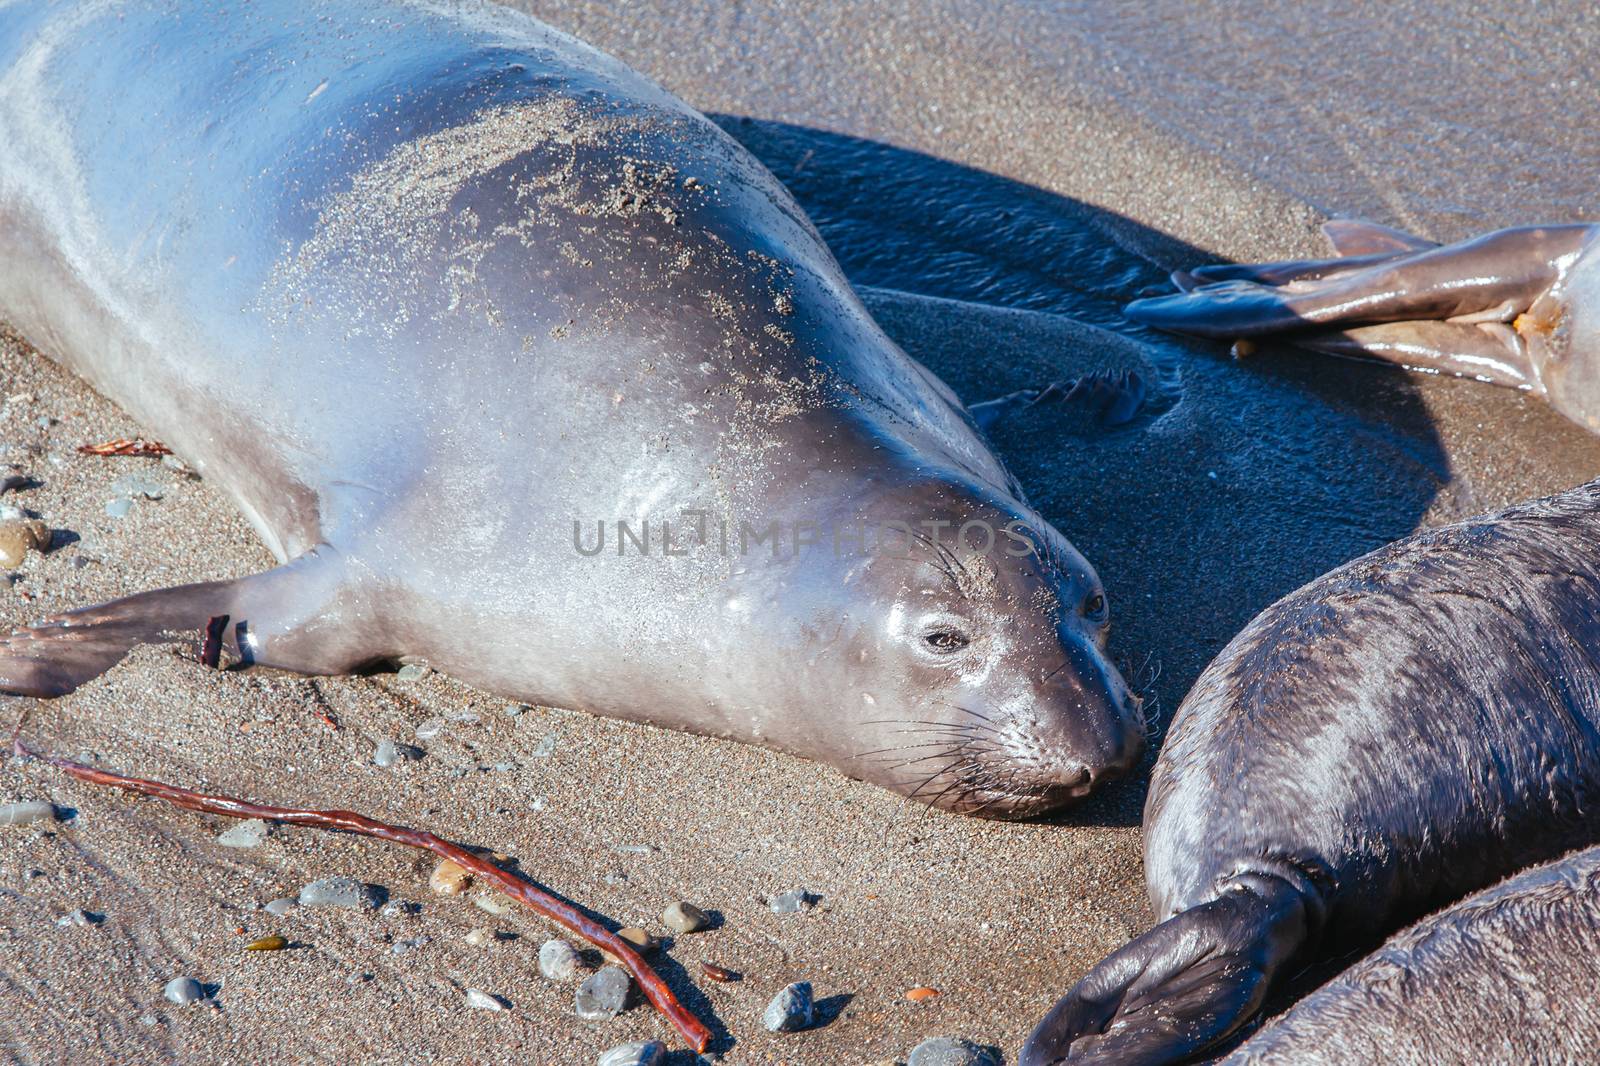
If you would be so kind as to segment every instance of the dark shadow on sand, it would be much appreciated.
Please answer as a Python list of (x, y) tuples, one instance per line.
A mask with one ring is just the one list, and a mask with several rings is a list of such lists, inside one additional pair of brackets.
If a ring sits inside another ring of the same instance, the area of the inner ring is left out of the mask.
[[(991, 433), (997, 449), (1039, 510), (1095, 564), (1106, 584), (1114, 618), (1113, 653), (1161, 713), (1155, 738), (1204, 666), (1262, 607), (1349, 559), (1411, 532), (1451, 477), (1450, 465), (1416, 385), (1408, 376), (1281, 348), (1240, 364), (1221, 345), (1181, 340), (1128, 323), (1120, 308), (1139, 295), (1168, 291), (1167, 273), (1215, 258), (1112, 212), (926, 154), (838, 134), (739, 117), (713, 116), (787, 184), (818, 227), (884, 329), (970, 403), (1103, 369), (1135, 369), (1152, 385), (1145, 411), (1129, 425), (1108, 430), (1086, 412), (1055, 408), (1004, 421)], [(1134, 780), (1057, 819), (1066, 823), (1139, 824), (1149, 759)]]

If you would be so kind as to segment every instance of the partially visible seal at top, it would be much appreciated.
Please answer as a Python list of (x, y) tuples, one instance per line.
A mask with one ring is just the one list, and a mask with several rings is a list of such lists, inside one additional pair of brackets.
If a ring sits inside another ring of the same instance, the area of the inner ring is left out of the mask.
[(413, 656), (491, 692), (778, 747), (947, 808), (993, 815), (1028, 815), (1078, 798), (1136, 761), (1143, 744), (1138, 703), (1106, 656), (1107, 603), (1095, 570), (1026, 503), (958, 399), (872, 322), (808, 220), (774, 177), (705, 118), (613, 59), (523, 16), (486, 6), (344, 0), (315, 7), (279, 0), (226, 10), (202, 3), (16, 0), (0, 7), (0, 255), (0, 318), (124, 407), (236, 500), (283, 565), (263, 575), (151, 592), (48, 620), (0, 642), (0, 690), (47, 695), (66, 692), (116, 663), (131, 645), (208, 626), (224, 658), (322, 674)]

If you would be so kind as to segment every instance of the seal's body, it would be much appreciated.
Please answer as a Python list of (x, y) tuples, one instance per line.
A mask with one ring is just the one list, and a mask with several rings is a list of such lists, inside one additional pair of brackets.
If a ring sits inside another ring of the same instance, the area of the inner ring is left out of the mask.
[(1600, 1036), (1600, 848), (1593, 848), (1520, 874), (1416, 923), (1290, 1009), (1223, 1061), (1224, 1066), (1475, 1066), (1482, 1063), (1576, 1063), (1592, 1061)]
[(1592, 812), (1600, 794), (1600, 543), (1600, 481), (1493, 515), (1417, 534), (1347, 564), (1274, 604), (1249, 624), (1204, 672), (1178, 711), (1154, 771), (1144, 819), (1146, 884), (1160, 924), (1098, 964), (1038, 1025), (1020, 1061), (1027, 1066), (1058, 1062), (1175, 1063), (1226, 1038), (1257, 1011), (1272, 982), (1294, 962), (1367, 945), (1406, 921), (1522, 868), (1600, 839)]
[[(352, 0), (313, 6), (281, 0), (236, 9), (158, 0), (65, 4), (12, 0), (0, 15), (0, 318), (124, 407), (236, 499), (284, 566), (254, 578), (153, 592), (43, 623), (0, 644), (0, 689), (48, 695), (66, 691), (115, 663), (131, 644), (229, 615), (228, 645), (241, 659), (319, 674), (412, 655), (499, 694), (772, 745), (956, 808), (1027, 814), (1081, 794), (1139, 754), (1138, 705), (1104, 655), (1105, 597), (1089, 564), (1031, 511), (953, 393), (891, 343), (866, 314), (815, 231), (776, 179), (703, 117), (623, 65), (528, 18), (488, 7)], [(871, 551), (851, 529), (911, 524), (926, 551)], [(982, 531), (1028, 530), (985, 549)]]

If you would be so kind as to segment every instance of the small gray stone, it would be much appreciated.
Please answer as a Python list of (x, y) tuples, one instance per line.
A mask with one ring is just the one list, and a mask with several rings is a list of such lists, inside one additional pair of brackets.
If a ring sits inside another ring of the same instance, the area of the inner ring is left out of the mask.
[(566, 982), (576, 979), (584, 967), (575, 949), (567, 942), (558, 938), (546, 941), (540, 948), (538, 958), (538, 966), (542, 975), (551, 981)]
[(306, 885), (299, 891), (298, 902), (301, 906), (322, 907), (332, 907), (373, 910), (380, 906), (386, 895), (380, 888), (361, 882), (354, 878), (341, 876), (317, 880)]
[(613, 1048), (603, 1053), (597, 1061), (597, 1066), (661, 1066), (667, 1053), (666, 1045), (658, 1041), (648, 1041), (631, 1043)]
[(0, 504), (0, 522), (19, 522), (27, 520), (27, 515), (25, 511), (19, 507), (9, 504)]
[(167, 486), (161, 481), (142, 474), (131, 474), (118, 479), (111, 485), (111, 491), (120, 497), (134, 498), (141, 497), (153, 500), (160, 500), (165, 493)]
[(118, 497), (108, 502), (105, 506), (105, 514), (114, 519), (120, 519), (126, 517), (132, 509), (133, 500), (123, 497)]
[(415, 731), (418, 738), (425, 741), (433, 739), (445, 730), (446, 724), (443, 718), (435, 717), (426, 720), (417, 726)]
[(625, 1009), (630, 988), (631, 980), (627, 972), (617, 966), (609, 965), (602, 968), (583, 982), (576, 992), (574, 1004), (577, 1015), (584, 1020), (604, 1020), (616, 1017)]
[(466, 1003), (471, 1008), (495, 1012), (505, 1011), (508, 1005), (499, 997), (476, 989), (468, 989), (465, 994)]
[(429, 673), (429, 669), (426, 665), (413, 663), (404, 665), (400, 668), (397, 675), (399, 680), (406, 681), (414, 681), (422, 679)]
[(57, 919), (57, 926), (91, 927), (104, 921), (104, 915), (80, 909), (68, 913)]
[(263, 910), (275, 916), (282, 917), (298, 904), (296, 898), (282, 897), (270, 901), (263, 906)]
[(923, 1041), (912, 1050), (908, 1059), (908, 1066), (1000, 1066), (992, 1051), (964, 1039), (945, 1037), (934, 1037)]
[(15, 825), (25, 825), (44, 820), (56, 820), (57, 812), (53, 804), (43, 801), (19, 801), (0, 806), (0, 826)]
[(793, 914), (809, 908), (815, 904), (815, 898), (803, 888), (795, 888), (771, 897), (768, 904), (773, 913), (780, 914)]
[(812, 988), (810, 982), (795, 982), (783, 988), (768, 1005), (763, 1016), (763, 1025), (771, 1032), (793, 1032), (809, 1028), (816, 1022)]
[(527, 709), (524, 705), (512, 703), (507, 705), (504, 709), (504, 714), (508, 717), (515, 718), (521, 716)]
[(707, 914), (693, 904), (685, 902), (677, 902), (666, 908), (662, 916), (662, 924), (674, 933), (685, 934), (701, 931), (707, 927), (710, 920)]
[(419, 748), (384, 738), (377, 743), (373, 761), (378, 767), (386, 768), (403, 761), (414, 761), (423, 757), (424, 751)]
[(194, 978), (187, 976), (181, 976), (173, 979), (166, 984), (163, 991), (165, 998), (174, 1004), (185, 1005), (196, 1003), (204, 998), (204, 992), (201, 986)]
[(240, 822), (217, 836), (217, 842), (223, 846), (234, 848), (245, 848), (257, 846), (265, 840), (269, 827), (265, 821), (258, 819), (249, 819)]

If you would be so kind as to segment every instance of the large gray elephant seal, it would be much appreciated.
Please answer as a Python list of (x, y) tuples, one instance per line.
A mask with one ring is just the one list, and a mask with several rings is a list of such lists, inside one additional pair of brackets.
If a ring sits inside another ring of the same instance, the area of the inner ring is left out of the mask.
[[(49, 620), (0, 643), (0, 689), (46, 695), (65, 692), (113, 665), (131, 645), (226, 617), (228, 655), (289, 670), (327, 674), (412, 655), (489, 692), (770, 745), (954, 810), (1025, 816), (1082, 795), (1140, 754), (1139, 706), (1105, 655), (1106, 599), (1092, 567), (1030, 508), (955, 396), (877, 329), (797, 205), (767, 170), (702, 116), (618, 62), (519, 14), (469, 4), (270, 0), (241, 7), (153, 0), (9, 0), (0, 18), (0, 318), (119, 403), (237, 501), (283, 566), (243, 580), (164, 589)], [(904, 550), (882, 550), (881, 532), (908, 526)]]
[(1417, 534), (1345, 565), (1265, 609), (1207, 667), (1181, 706), (1154, 770), (1144, 818), (1145, 882), (1160, 924), (1100, 962), (1046, 1015), (1022, 1051), (1020, 1066), (1075, 1062), (1149, 1066), (1183, 1060), (1224, 1040), (1255, 1015), (1274, 981), (1315, 958), (1366, 946), (1403, 923), (1517, 870), (1600, 840), (1600, 638), (1600, 493), (1599, 481), (1500, 513)]
[(1225, 1066), (1478, 1066), (1485, 1063), (1581, 1063), (1593, 1061), (1600, 1038), (1600, 848), (1592, 848), (1516, 876), (1416, 923), (1300, 1002), (1221, 1062)]
[(1203, 267), (1173, 275), (1182, 293), (1136, 301), (1126, 309), (1130, 318), (1169, 330), (1223, 339), (1280, 336), (1306, 348), (1384, 361), (1419, 370), (1463, 376), (1531, 391), (1587, 430), (1600, 431), (1600, 227), (1578, 224), (1511, 228), (1445, 247), (1371, 223), (1337, 219), (1323, 227), (1339, 256), (1330, 259)]

